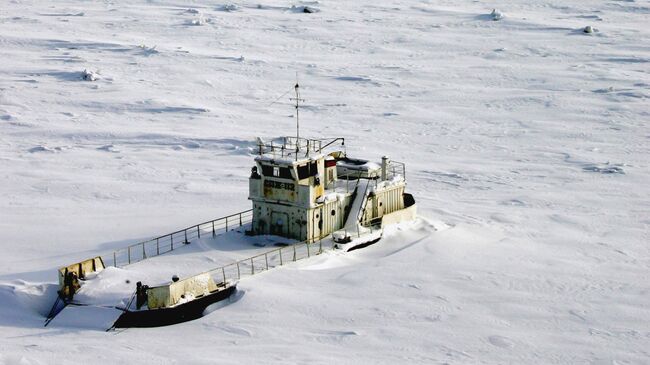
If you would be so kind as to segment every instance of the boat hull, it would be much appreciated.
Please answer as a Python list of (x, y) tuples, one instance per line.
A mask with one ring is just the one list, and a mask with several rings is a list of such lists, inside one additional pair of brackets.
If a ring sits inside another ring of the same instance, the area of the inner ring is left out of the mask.
[(141, 327), (155, 327), (171, 325), (188, 321), (200, 318), (207, 307), (212, 304), (230, 297), (236, 291), (236, 286), (233, 285), (221, 290), (213, 292), (193, 300), (173, 307), (138, 311), (126, 311), (118, 318), (113, 327), (118, 328)]

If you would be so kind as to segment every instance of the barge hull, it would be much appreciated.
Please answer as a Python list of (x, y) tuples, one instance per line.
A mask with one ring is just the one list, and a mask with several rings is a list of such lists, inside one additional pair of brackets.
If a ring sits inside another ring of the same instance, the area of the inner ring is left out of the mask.
[(231, 286), (224, 289), (211, 293), (188, 302), (173, 307), (138, 311), (126, 311), (118, 318), (112, 327), (119, 328), (142, 327), (155, 327), (171, 325), (188, 321), (200, 318), (207, 307), (212, 304), (228, 298), (235, 292), (237, 286)]

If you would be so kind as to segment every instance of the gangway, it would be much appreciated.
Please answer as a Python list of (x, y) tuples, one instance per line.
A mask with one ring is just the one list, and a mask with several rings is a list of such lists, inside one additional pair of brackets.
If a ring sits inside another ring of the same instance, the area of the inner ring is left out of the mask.
[(353, 201), (343, 229), (337, 231), (332, 234), (332, 238), (337, 243), (337, 247), (348, 251), (354, 248), (358, 248), (374, 242), (381, 238), (382, 228), (375, 229), (368, 227), (362, 225), (363, 217), (370, 192), (371, 180), (365, 179), (359, 179), (357, 185)]

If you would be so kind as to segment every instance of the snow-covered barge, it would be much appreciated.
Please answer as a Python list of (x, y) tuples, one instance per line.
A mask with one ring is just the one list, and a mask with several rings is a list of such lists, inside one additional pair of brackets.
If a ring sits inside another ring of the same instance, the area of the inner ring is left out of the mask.
[[(380, 240), (385, 225), (416, 219), (416, 207), (413, 195), (406, 193), (405, 164), (389, 160), (385, 155), (378, 163), (347, 156), (344, 138), (320, 139), (300, 138), (298, 132), (296, 137), (280, 137), (267, 142), (257, 138), (254, 162), (249, 179), (249, 198), (252, 202), (252, 210), (206, 222), (115, 251), (108, 258), (97, 257), (64, 267), (59, 270), (59, 296), (51, 311), (46, 324), (68, 305), (114, 311), (105, 316), (113, 327), (146, 327), (172, 324), (200, 317), (207, 306), (229, 297), (235, 292), (236, 283), (242, 276), (262, 271), (320, 253), (329, 248), (347, 251), (367, 246)], [(163, 253), (183, 251), (182, 258)], [(113, 267), (104, 266), (111, 258)], [(268, 250), (269, 243), (279, 248)], [(300, 100), (296, 84), (296, 101)]]
[[(413, 195), (406, 193), (405, 165), (384, 157), (377, 163), (347, 157), (344, 138), (325, 140), (282, 137), (266, 143), (258, 139), (255, 161), (249, 179), (249, 198), (252, 202), (252, 210), (207, 222), (130, 246), (105, 257), (97, 257), (64, 267), (59, 270), (59, 299), (53, 308), (48, 322), (69, 303), (76, 309), (92, 307), (105, 313), (108, 309), (106, 325), (120, 327), (146, 327), (172, 324), (200, 317), (206, 307), (234, 294), (237, 281), (246, 275), (250, 275), (318, 254), (330, 248), (348, 251), (369, 245), (379, 240), (386, 225), (413, 219), (417, 216)], [(173, 253), (183, 253), (181, 258)], [(137, 283), (135, 293), (132, 283)]]

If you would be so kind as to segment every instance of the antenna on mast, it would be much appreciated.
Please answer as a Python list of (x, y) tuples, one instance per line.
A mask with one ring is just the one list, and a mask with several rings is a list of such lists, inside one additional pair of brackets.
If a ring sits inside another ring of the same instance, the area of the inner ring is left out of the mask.
[[(296, 157), (295, 155), (296, 160), (297, 160), (299, 149), (299, 140), (300, 136), (299, 131), (299, 111), (300, 101), (304, 102), (305, 100), (300, 98), (299, 88), (299, 84), (296, 79), (296, 83), (294, 87), (296, 96), (295, 98), (290, 98), (290, 100), (294, 100), (296, 102), (295, 106), (296, 110)], [(296, 78), (297, 79), (297, 75)]]

